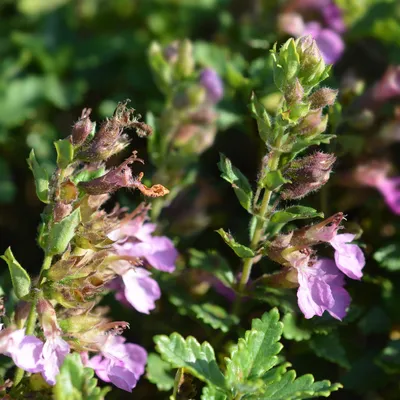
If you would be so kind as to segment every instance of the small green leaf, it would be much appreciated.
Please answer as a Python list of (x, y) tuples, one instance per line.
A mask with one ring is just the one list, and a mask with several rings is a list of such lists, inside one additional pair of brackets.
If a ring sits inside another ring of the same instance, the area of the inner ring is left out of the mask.
[(345, 351), (336, 332), (332, 332), (326, 335), (314, 335), (311, 339), (309, 343), (316, 355), (327, 360), (337, 364), (345, 368), (350, 368), (350, 364)]
[(220, 229), (216, 231), (223, 239), (228, 246), (230, 246), (235, 253), (241, 258), (249, 258), (254, 257), (255, 254), (254, 251), (247, 247), (236, 242), (234, 238), (228, 233), (221, 228)]
[(267, 172), (261, 182), (262, 186), (267, 188), (272, 191), (276, 190), (277, 189), (281, 186), (286, 183), (290, 183), (290, 180), (284, 178), (280, 170), (275, 170), (277, 171), (271, 171)]
[(244, 338), (239, 339), (238, 344), (232, 347), (230, 358), (226, 358), (227, 366), (226, 376), (228, 388), (233, 388), (245, 383), (259, 379), (278, 362), (277, 354), (280, 352), (283, 346), (278, 342), (282, 333), (282, 324), (279, 320), (279, 314), (277, 309), (272, 309), (269, 313), (265, 313), (261, 319), (253, 319), (252, 324), (252, 329), (246, 332)]
[(225, 388), (225, 379), (216, 361), (214, 351), (210, 344), (206, 342), (200, 345), (196, 339), (190, 336), (185, 339), (177, 333), (172, 333), (169, 337), (164, 335), (155, 336), (154, 340), (156, 344), (156, 348), (164, 360), (168, 362), (175, 368), (185, 368), (185, 370), (199, 379), (211, 385), (216, 386), (224, 390)]
[(25, 270), (18, 262), (15, 258), (12, 252), (10, 246), (1, 257), (8, 265), (10, 273), (11, 279), (15, 293), (18, 298), (21, 299), (26, 296), (30, 293), (31, 286), (31, 282), (30, 278), (28, 274)]
[(256, 119), (257, 123), (258, 131), (261, 138), (265, 143), (270, 142), (273, 138), (272, 136), (273, 130), (270, 118), (265, 108), (253, 92), (251, 96), (249, 107), (253, 117)]
[(397, 243), (392, 243), (386, 245), (375, 252), (373, 256), (375, 260), (379, 263), (380, 266), (387, 269), (391, 271), (400, 271), (400, 245)]
[(282, 321), (284, 325), (283, 330), (283, 335), (285, 339), (299, 341), (307, 340), (311, 338), (311, 331), (307, 329), (304, 329), (297, 324), (296, 318), (293, 313), (287, 313), (284, 317)]
[[(315, 382), (314, 377), (310, 374), (304, 375), (296, 379), (296, 373), (293, 369), (287, 372), (282, 367), (281, 372), (276, 379), (263, 379), (266, 383), (262, 398), (264, 399), (283, 400), (298, 400), (319, 397), (329, 397), (332, 391), (336, 391), (343, 386), (337, 383), (333, 384), (327, 380)], [(259, 395), (255, 396), (249, 396), (247, 400), (258, 400), (260, 399)]]
[(34, 150), (32, 149), (29, 156), (27, 160), (29, 167), (33, 173), (35, 181), (36, 191), (37, 196), (39, 200), (45, 203), (49, 203), (48, 196), (48, 189), (49, 185), (48, 176), (46, 170), (38, 164), (35, 155)]
[(171, 370), (170, 364), (160, 358), (162, 357), (155, 353), (150, 353), (148, 356), (146, 369), (147, 373), (147, 379), (151, 382), (157, 386), (158, 390), (163, 391), (168, 391), (172, 389), (174, 385), (174, 376)]
[(73, 161), (74, 155), (74, 149), (72, 144), (68, 138), (67, 139), (59, 140), (55, 142), (54, 143), (57, 153), (57, 164), (59, 168), (64, 169)]
[(236, 195), (239, 200), (240, 204), (248, 211), (250, 211), (252, 206), (252, 200), (253, 194), (252, 189), (248, 180), (240, 171), (240, 170), (233, 166), (230, 160), (220, 153), (220, 162), (217, 164), (221, 172), (222, 172), (221, 177), (230, 183), (231, 183)]
[(273, 223), (278, 223), (280, 224), (289, 222), (294, 220), (303, 219), (313, 218), (318, 217), (323, 218), (324, 214), (322, 212), (318, 212), (314, 209), (309, 207), (301, 206), (293, 206), (281, 211), (279, 211), (273, 214), (270, 221)]
[(231, 286), (235, 283), (235, 278), (233, 273), (227, 261), (220, 255), (215, 251), (202, 252), (198, 250), (194, 249), (190, 249), (189, 252), (190, 256), (189, 263), (190, 267), (203, 270), (211, 273), (217, 278), (226, 286)]
[(58, 374), (56, 380), (56, 384), (53, 389), (54, 400), (103, 400), (105, 396), (111, 389), (110, 387), (105, 387), (101, 389), (97, 386), (97, 379), (93, 378), (95, 372), (90, 368), (85, 368), (82, 363), (80, 355), (77, 353), (73, 353), (66, 356)]
[(244, 77), (242, 73), (230, 63), (227, 63), (226, 68), (226, 78), (229, 84), (232, 88), (237, 89), (246, 88), (249, 84), (249, 79)]
[(201, 400), (226, 400), (228, 399), (226, 395), (215, 387), (205, 386), (204, 386), (202, 391)]
[(48, 255), (55, 255), (63, 253), (66, 249), (69, 243), (75, 234), (75, 230), (80, 222), (81, 220), (80, 207), (73, 211), (73, 212), (58, 223), (53, 224), (47, 238), (47, 251)]
[(104, 175), (106, 171), (105, 167), (103, 166), (98, 169), (93, 170), (83, 169), (76, 174), (71, 180), (76, 185), (80, 182), (86, 182), (95, 179)]

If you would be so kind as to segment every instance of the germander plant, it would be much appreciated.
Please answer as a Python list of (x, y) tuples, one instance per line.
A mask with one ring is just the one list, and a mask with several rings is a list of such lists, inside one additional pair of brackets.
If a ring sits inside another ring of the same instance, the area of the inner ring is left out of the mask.
[[(130, 145), (125, 130), (136, 130), (140, 137), (151, 135), (151, 128), (139, 120), (125, 102), (119, 104), (113, 116), (101, 124), (98, 131), (90, 118), (91, 110), (85, 109), (68, 138), (56, 142), (57, 168), (49, 178), (32, 153), (27, 161), (35, 177), (37, 196), (45, 205), (37, 241), (44, 252), (44, 261), (38, 277), (30, 277), (8, 248), (3, 257), (8, 265), (15, 294), (19, 300), (15, 310), (6, 310), (0, 335), (0, 351), (14, 362), (14, 374), (1, 387), (3, 398), (102, 399), (111, 388), (98, 388), (94, 375), (128, 392), (132, 390), (145, 370), (147, 352), (140, 344), (126, 343), (123, 334), (129, 324), (124, 321), (113, 321), (99, 303), (107, 292), (114, 291), (118, 300), (148, 315), (161, 295), (160, 285), (165, 288), (172, 303), (222, 332), (217, 338), (209, 337), (216, 350), (207, 342), (200, 344), (194, 337), (183, 338), (178, 332), (154, 337), (156, 348), (162, 359), (153, 352), (149, 357), (147, 376), (161, 390), (172, 390), (171, 399), (193, 398), (193, 392), (201, 390), (201, 399), (302, 399), (329, 395), (341, 386), (327, 381), (315, 382), (312, 374), (296, 378), (296, 373), (279, 353), (283, 348), (279, 342), (283, 326), (276, 308), (253, 320), (250, 329), (228, 348), (227, 332), (244, 321), (246, 301), (258, 301), (261, 291), (269, 304), (279, 304), (279, 298), (289, 291), (297, 290), (298, 305), (305, 317), (322, 316), (325, 311), (338, 320), (343, 318), (350, 303), (350, 296), (344, 288), (345, 275), (353, 279), (361, 279), (364, 257), (352, 233), (338, 233), (344, 214), (338, 213), (318, 223), (295, 228), (291, 221), (321, 217), (322, 213), (309, 207), (298, 205), (298, 200), (319, 189), (328, 181), (336, 156), (322, 151), (317, 147), (335, 137), (325, 133), (328, 120), (325, 108), (334, 104), (337, 91), (318, 86), (330, 74), (315, 42), (308, 36), (296, 40), (290, 39), (279, 49), (272, 52), (275, 84), (282, 93), (282, 102), (276, 115), (270, 116), (254, 93), (251, 98), (250, 109), (257, 122), (259, 133), (266, 149), (255, 186), (222, 154), (219, 165), (223, 179), (231, 183), (239, 202), (250, 215), (249, 231), (250, 245), (239, 244), (225, 229), (217, 232), (242, 261), (242, 267), (238, 274), (216, 253), (205, 254), (192, 249), (189, 253), (189, 264), (192, 270), (204, 270), (203, 279), (233, 301), (231, 313), (211, 303), (190, 304), (184, 294), (176, 295), (177, 280), (184, 269), (175, 272), (178, 253), (169, 237), (154, 234), (156, 220), (163, 204), (159, 203), (153, 215), (153, 223), (148, 222), (151, 207), (146, 200), (132, 211), (116, 206), (110, 210), (104, 207), (111, 194), (122, 188), (138, 189), (147, 199), (164, 197), (173, 189), (158, 183), (151, 185), (143, 183), (143, 172), (132, 173), (135, 165), (141, 166), (143, 162), (136, 150), (116, 167), (108, 168), (105, 163)], [(188, 121), (181, 111), (173, 110), (174, 101), (191, 100), (179, 84), (167, 90), (166, 112), (160, 119), (169, 131), (164, 139), (159, 132), (151, 147), (158, 152), (152, 159), (163, 168), (160, 176), (166, 176), (181, 144), (173, 141)], [(204, 90), (202, 101), (193, 105), (203, 111), (215, 103), (221, 95), (220, 81), (214, 71), (204, 70), (199, 77)], [(317, 257), (316, 246), (327, 242), (334, 248), (334, 260)], [(275, 262), (276, 270), (269, 273), (257, 270), (257, 264), (264, 256)], [(184, 55), (188, 42), (169, 49)], [(203, 132), (191, 130), (190, 141), (194, 144)], [(153, 56), (166, 62), (159, 50), (153, 47)], [(159, 282), (151, 276), (151, 268), (164, 272), (157, 275)], [(165, 120), (171, 113), (181, 120)], [(177, 369), (175, 379), (171, 378), (170, 369)]]

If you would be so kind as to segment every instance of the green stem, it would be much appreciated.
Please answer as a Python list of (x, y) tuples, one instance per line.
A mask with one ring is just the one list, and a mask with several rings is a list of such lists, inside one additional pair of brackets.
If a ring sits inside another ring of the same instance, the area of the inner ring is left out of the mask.
[[(37, 317), (36, 307), (39, 295), (40, 289), (33, 289), (35, 291), (30, 310), (26, 323), (25, 331), (25, 335), (31, 335), (34, 333)], [(41, 270), (38, 284), (39, 288), (43, 280), (43, 275), (42, 277), (44, 271), (50, 268), (52, 260), (52, 256), (45, 256)], [(18, 385), (21, 381), (24, 375), (24, 370), (18, 367), (17, 367), (15, 371), (14, 378), (14, 386)]]
[[(253, 235), (251, 239), (250, 248), (255, 251), (256, 250), (265, 231), (265, 218), (268, 211), (270, 201), (272, 193), (270, 189), (265, 189), (260, 209), (259, 208), (257, 223)], [(250, 277), (253, 264), (255, 260), (255, 257), (245, 259), (243, 266), (242, 273), (238, 287), (239, 296), (237, 296), (233, 309), (235, 314), (239, 313), (241, 295), (245, 289)], [(274, 171), (278, 169), (281, 152), (274, 150), (268, 163), (268, 171)]]

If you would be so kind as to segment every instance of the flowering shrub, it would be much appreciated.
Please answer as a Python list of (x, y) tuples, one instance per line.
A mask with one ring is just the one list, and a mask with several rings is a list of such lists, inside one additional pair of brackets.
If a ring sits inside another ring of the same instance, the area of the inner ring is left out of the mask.
[[(232, 400), (335, 398), (398, 398), (399, 348), (398, 296), (400, 187), (397, 155), (400, 84), (396, 17), (400, 11), (396, 2), (363, 1), (362, 6), (339, 0), (295, 0), (238, 4), (215, 0), (148, 2), (82, 0), (48, 3), (22, 1), (4, 6), (5, 25), (12, 33), (2, 53), (5, 67), (0, 69), (0, 200), (5, 206), (1, 214), (4, 271), (0, 285), (0, 399), (95, 400), (121, 398)], [(21, 154), (29, 154), (26, 165), (20, 164)], [(18, 12), (28, 24), (22, 28)]]

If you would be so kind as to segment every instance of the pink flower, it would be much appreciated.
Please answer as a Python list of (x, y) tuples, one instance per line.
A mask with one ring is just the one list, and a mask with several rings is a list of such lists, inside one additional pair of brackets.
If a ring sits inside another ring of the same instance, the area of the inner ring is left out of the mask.
[(34, 336), (29, 335), (25, 336), (25, 329), (21, 329), (13, 331), (10, 329), (4, 329), (0, 335), (0, 352), (12, 358), (15, 364), (26, 371), (33, 373), (41, 372), (43, 367), (41, 356), (43, 345), (42, 341)]
[(305, 318), (309, 319), (316, 315), (321, 317), (325, 310), (333, 317), (340, 320), (346, 315), (346, 310), (350, 303), (351, 299), (347, 291), (343, 288), (344, 282), (344, 275), (339, 271), (332, 260), (328, 259), (320, 259), (312, 265), (304, 264), (297, 267), (298, 275), (298, 280), (299, 286), (297, 294), (299, 309), (304, 313)]
[(168, 238), (164, 236), (152, 236), (152, 233), (156, 228), (154, 224), (149, 224), (137, 225), (134, 220), (132, 223), (127, 225), (121, 229), (119, 233), (112, 233), (110, 237), (120, 237), (124, 234), (127, 235), (124, 243), (114, 245), (119, 255), (143, 258), (153, 267), (164, 272), (173, 272), (175, 269), (175, 264), (178, 254), (172, 241)]
[(94, 369), (99, 378), (106, 382), (111, 382), (116, 386), (121, 389), (131, 392), (136, 385), (141, 375), (144, 373), (145, 365), (147, 361), (147, 353), (144, 348), (138, 345), (130, 343), (125, 343), (125, 338), (118, 336), (112, 336), (110, 335), (102, 347), (101, 354), (94, 357), (87, 361), (86, 365)]
[(41, 372), (43, 377), (49, 385), (55, 385), (56, 381), (56, 378), (60, 371), (60, 368), (63, 362), (66, 355), (70, 352), (70, 345), (59, 336), (55, 335), (47, 339), (43, 347), (41, 355), (41, 361), (43, 365), (43, 368)]
[(393, 213), (400, 216), (400, 176), (390, 178), (387, 176), (390, 170), (390, 165), (384, 162), (373, 161), (368, 164), (358, 166), (354, 173), (354, 177), (357, 182), (363, 185), (376, 188), (382, 195), (386, 203)]
[(111, 285), (112, 289), (116, 290), (116, 299), (125, 304), (129, 304), (142, 313), (149, 314), (155, 307), (155, 301), (161, 297), (161, 291), (158, 284), (154, 279), (150, 278), (151, 273), (143, 268), (134, 268), (126, 261), (119, 261), (113, 264), (113, 269), (122, 277), (116, 279)]
[(335, 256), (334, 256), (336, 265), (341, 271), (349, 277), (353, 279), (361, 279), (362, 275), (363, 275), (362, 270), (365, 265), (365, 258), (363, 253), (359, 246), (349, 243), (354, 240), (355, 235), (347, 233), (348, 234), (340, 234), (336, 235), (329, 242), (335, 250)]

